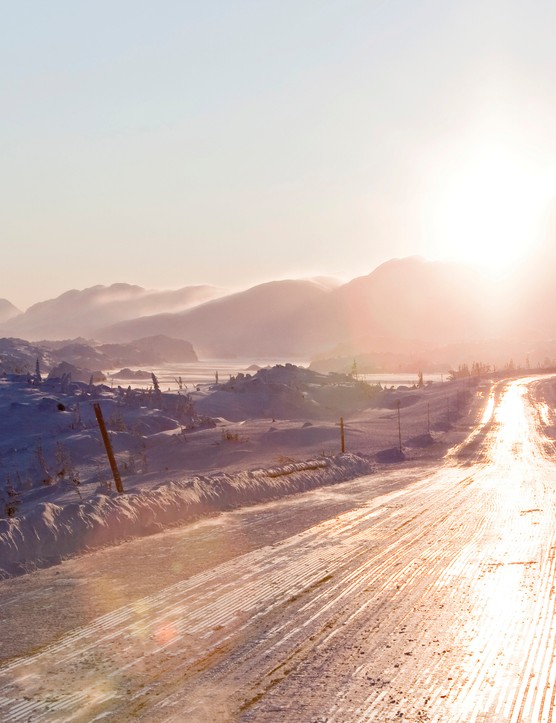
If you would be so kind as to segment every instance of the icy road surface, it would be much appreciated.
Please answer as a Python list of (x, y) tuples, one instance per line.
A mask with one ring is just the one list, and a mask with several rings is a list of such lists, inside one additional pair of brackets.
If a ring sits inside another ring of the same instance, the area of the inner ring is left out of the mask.
[(496, 401), (491, 422), (434, 472), (402, 470), (406, 483), (401, 487), (398, 471), (381, 478), (371, 476), (335, 488), (256, 508), (88, 556), (0, 585), (0, 614), (12, 657), (0, 669), (0, 720), (5, 721), (75, 720), (222, 721), (555, 721), (555, 620), (556, 476), (552, 444), (543, 433), (552, 428), (553, 379), (527, 379), (508, 383)]

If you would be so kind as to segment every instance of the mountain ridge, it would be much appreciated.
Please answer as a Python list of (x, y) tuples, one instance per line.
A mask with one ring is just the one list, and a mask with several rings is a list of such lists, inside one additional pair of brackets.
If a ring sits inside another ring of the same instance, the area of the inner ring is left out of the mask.
[(161, 334), (191, 342), (201, 358), (234, 356), (291, 359), (325, 358), (338, 349), (343, 355), (413, 348), (416, 352), (444, 348), (492, 351), (496, 344), (524, 355), (551, 354), (552, 340), (556, 338), (556, 324), (549, 310), (556, 304), (550, 265), (541, 256), (501, 283), (495, 282), (474, 266), (446, 261), (430, 261), (417, 256), (390, 259), (368, 273), (337, 285), (326, 278), (274, 280), (232, 293), (206, 286), (185, 287), (176, 291), (152, 292), (127, 284), (91, 287), (81, 291), (73, 290), (39, 304), (0, 325), (0, 335), (26, 337), (33, 340), (87, 338), (106, 343), (120, 343)]

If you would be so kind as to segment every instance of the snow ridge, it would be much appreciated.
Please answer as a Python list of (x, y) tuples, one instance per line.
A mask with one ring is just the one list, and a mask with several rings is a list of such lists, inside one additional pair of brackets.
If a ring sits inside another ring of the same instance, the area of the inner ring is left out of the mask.
[(41, 502), (22, 516), (0, 520), (0, 579), (57, 563), (69, 556), (136, 537), (157, 533), (169, 526), (181, 524), (243, 506), (260, 503), (323, 486), (338, 483), (373, 472), (375, 466), (367, 455), (346, 453), (330, 457), (323, 457), (257, 470), (196, 476), (184, 480), (160, 483), (152, 489), (135, 490), (122, 495), (101, 488), (87, 500), (62, 505), (51, 502)]

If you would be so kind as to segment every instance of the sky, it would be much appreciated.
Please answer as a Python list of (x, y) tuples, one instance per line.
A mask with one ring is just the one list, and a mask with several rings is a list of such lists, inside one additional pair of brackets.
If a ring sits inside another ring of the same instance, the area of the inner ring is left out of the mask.
[(238, 289), (271, 279), (336, 274), (346, 278), (367, 274), (390, 257), (416, 255), (500, 265), (519, 262), (544, 238), (547, 215), (556, 192), (556, 61), (556, 5), (550, 2), (410, 0), (150, 0), (17, 0), (0, 0), (0, 224), (3, 274), (0, 295), (21, 308), (71, 289), (123, 281), (160, 289), (203, 283)]

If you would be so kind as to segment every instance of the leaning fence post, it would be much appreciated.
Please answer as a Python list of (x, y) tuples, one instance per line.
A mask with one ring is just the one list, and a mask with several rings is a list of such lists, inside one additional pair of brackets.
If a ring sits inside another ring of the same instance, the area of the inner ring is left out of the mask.
[(116, 489), (119, 494), (123, 494), (124, 490), (114, 454), (103, 417), (101, 408), (99, 403), (94, 403), (93, 407), (101, 433), (111, 468), (115, 483)]
[(340, 421), (341, 441), (341, 452), (344, 453), (345, 451), (345, 444), (344, 425), (344, 421), (343, 417), (340, 417)]

